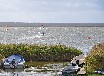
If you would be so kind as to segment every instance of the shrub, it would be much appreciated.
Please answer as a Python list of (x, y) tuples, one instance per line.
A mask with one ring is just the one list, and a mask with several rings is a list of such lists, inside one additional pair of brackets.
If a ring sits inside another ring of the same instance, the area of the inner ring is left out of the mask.
[(13, 54), (20, 54), (24, 57), (26, 61), (69, 61), (74, 57), (80, 55), (78, 54), (82, 54), (82, 51), (75, 48), (69, 47), (64, 46), (66, 45), (59, 45), (61, 44), (57, 45), (49, 45), (43, 44), (45, 45), (30, 44), (0, 44), (0, 54), (5, 55), (3, 56), (7, 57)]
[(104, 44), (97, 44), (99, 45), (95, 45), (89, 53), (89, 54), (86, 58), (86, 59), (88, 66), (88, 71), (91, 72), (96, 71), (94, 70), (102, 69), (100, 70), (104, 69)]

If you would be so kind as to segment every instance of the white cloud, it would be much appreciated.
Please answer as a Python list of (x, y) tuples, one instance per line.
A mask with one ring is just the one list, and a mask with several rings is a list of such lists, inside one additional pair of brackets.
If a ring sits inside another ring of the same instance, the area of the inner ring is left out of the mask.
[(9, 21), (13, 22), (14, 21), (18, 21), (19, 23), (19, 21), (23, 22), (21, 21), (28, 22), (35, 22), (33, 21), (38, 22), (104, 22), (104, 15), (103, 17), (104, 9), (104, 5), (101, 1), (95, 0), (56, 0), (58, 1), (54, 0), (49, 0), (51, 1), (47, 0), (0, 0), (0, 21)]

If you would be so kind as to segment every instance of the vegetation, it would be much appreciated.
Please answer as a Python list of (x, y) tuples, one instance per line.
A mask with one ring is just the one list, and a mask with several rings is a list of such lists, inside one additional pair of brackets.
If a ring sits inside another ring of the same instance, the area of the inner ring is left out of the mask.
[(0, 54), (0, 60), (4, 59), (5, 57), (4, 56)]
[(40, 67), (51, 64), (56, 64), (60, 63), (64, 65), (62, 66), (65, 66), (69, 63), (67, 62), (26, 62), (25, 65), (28, 65), (30, 68), (30, 66), (35, 67), (39, 67), (40, 65)]
[(24, 57), (26, 61), (71, 61), (72, 58), (79, 55), (80, 54), (82, 54), (82, 51), (80, 50), (78, 50), (74, 48), (70, 47), (66, 47), (65, 45), (59, 45), (61, 44), (57, 45), (46, 45), (48, 44), (43, 45), (31, 44), (0, 44), (0, 54), (6, 57), (7, 57), (13, 54), (20, 54)]
[(90, 72), (94, 72), (96, 70), (100, 70), (98, 69), (103, 70), (104, 70), (104, 42), (103, 44), (99, 44), (94, 46), (87, 57), (86, 58), (87, 63), (88, 67), (88, 71)]
[(104, 75), (94, 74), (90, 75), (87, 76), (104, 76)]

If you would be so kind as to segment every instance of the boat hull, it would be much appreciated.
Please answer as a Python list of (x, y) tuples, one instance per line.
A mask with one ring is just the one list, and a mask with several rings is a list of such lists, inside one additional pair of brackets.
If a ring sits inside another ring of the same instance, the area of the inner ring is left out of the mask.
[(24, 68), (24, 67), (23, 63), (21, 66), (21, 64), (14, 67), (11, 67), (11, 65), (4, 65), (4, 68), (7, 69), (13, 68), (16, 69)]

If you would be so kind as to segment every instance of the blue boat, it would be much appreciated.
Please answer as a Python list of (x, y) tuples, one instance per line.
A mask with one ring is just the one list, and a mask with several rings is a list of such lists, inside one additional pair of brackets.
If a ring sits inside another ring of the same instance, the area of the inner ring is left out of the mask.
[(5, 69), (14, 68), (14, 69), (19, 68), (24, 68), (24, 65), (25, 61), (23, 57), (23, 56), (16, 54), (10, 56), (4, 60), (4, 67)]

